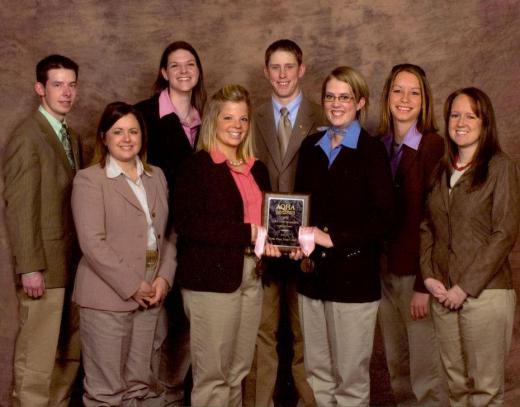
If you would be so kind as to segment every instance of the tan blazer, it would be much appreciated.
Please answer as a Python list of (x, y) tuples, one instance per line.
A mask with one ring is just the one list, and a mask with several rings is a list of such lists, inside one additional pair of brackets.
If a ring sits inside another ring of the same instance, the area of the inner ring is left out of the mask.
[[(4, 163), (3, 167), (5, 179), (4, 199), (6, 200), (6, 220), (13, 256), (14, 271), (17, 275), (38, 271), (44, 271), (45, 284), (47, 288), (57, 288), (64, 287), (72, 281), (77, 259), (77, 245), (70, 204), (70, 197), (74, 174), (68, 162), (64, 148), (46, 118), (39, 112), (35, 112), (14, 131), (7, 144), (3, 155)], [(76, 168), (80, 168), (78, 136), (71, 130), (71, 142)]]
[(298, 152), (301, 144), (305, 137), (316, 132), (318, 127), (323, 123), (321, 110), (320, 106), (310, 101), (304, 96), (301, 102), (285, 156), (284, 158), (280, 156), (277, 132), (271, 98), (256, 110), (254, 119), (255, 123), (255, 154), (267, 167), (269, 172), (272, 190), (276, 192), (292, 192), (294, 188), (294, 182), (298, 157)]
[[(116, 178), (107, 178), (105, 169), (96, 164), (78, 172), (75, 178), (72, 196), (72, 208), (79, 241), (83, 256), (78, 267), (74, 289), (73, 300), (80, 306), (109, 311), (129, 311), (137, 308), (138, 304), (131, 298), (145, 278), (147, 241), (147, 225), (145, 213), (123, 175)], [(176, 266), (176, 251), (173, 237), (164, 236), (168, 217), (168, 196), (166, 181), (162, 171), (157, 167), (153, 167), (150, 175), (143, 174), (142, 178), (159, 248), (159, 261), (156, 275), (165, 278), (171, 287)]]
[(508, 257), (516, 241), (520, 220), (520, 184), (518, 166), (503, 153), (494, 156), (489, 164), (488, 178), (480, 188), (473, 192), (467, 192), (470, 181), (470, 173), (466, 172), (455, 185), (450, 196), (447, 177), (443, 177), (441, 182), (436, 183), (428, 198), (426, 218), (421, 225), (421, 271), (424, 279), (432, 277), (442, 281), (447, 288), (457, 284), (472, 297), (478, 297), (483, 289), (512, 288), (512, 280), (511, 269)]

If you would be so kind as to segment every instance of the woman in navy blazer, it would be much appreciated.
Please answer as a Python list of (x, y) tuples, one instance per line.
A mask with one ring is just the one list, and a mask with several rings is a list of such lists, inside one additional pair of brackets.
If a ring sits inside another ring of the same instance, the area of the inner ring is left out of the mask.
[(302, 232), (313, 237), (317, 247), (311, 255), (314, 270), (306, 260), (299, 290), (300, 315), (304, 342), (305, 365), (309, 382), (319, 406), (360, 406), (369, 404), (369, 366), (380, 294), (378, 259), (382, 239), (389, 226), (393, 205), (393, 195), (390, 170), (383, 145), (361, 128), (366, 114), (369, 98), (368, 87), (362, 75), (354, 69), (347, 67), (338, 67), (327, 76), (322, 87), (322, 101), (324, 112), (330, 124), (327, 131), (310, 136), (302, 143), (296, 177), (296, 191), (310, 194), (310, 223), (313, 227), (304, 228)]
[(83, 364), (85, 372), (83, 401), (86, 406), (113, 405), (135, 405), (131, 403), (159, 403), (160, 398), (151, 370), (151, 363), (156, 326), (162, 301), (172, 283), (175, 269), (175, 247), (165, 234), (168, 216), (167, 187), (163, 173), (159, 168), (148, 165), (145, 160), (146, 134), (140, 113), (130, 105), (116, 101), (106, 107), (99, 124), (94, 165), (77, 173), (73, 183), (72, 206), (78, 238), (83, 254), (77, 272), (73, 296), (80, 309), (80, 330)]

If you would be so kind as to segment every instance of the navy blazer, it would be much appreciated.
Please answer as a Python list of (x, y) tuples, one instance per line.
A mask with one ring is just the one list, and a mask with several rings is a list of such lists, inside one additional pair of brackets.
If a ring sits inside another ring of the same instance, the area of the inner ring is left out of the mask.
[(319, 228), (330, 234), (334, 247), (329, 249), (317, 245), (312, 257), (316, 266), (314, 272), (301, 274), (299, 292), (311, 298), (339, 302), (370, 302), (380, 299), (380, 282), (378, 272), (381, 242), (388, 230), (392, 217), (394, 201), (391, 172), (383, 144), (362, 129), (356, 150), (344, 146), (330, 168), (327, 156), (317, 143), (325, 132), (321, 132), (308, 137), (302, 144), (296, 177), (296, 192), (311, 193), (310, 206), (310, 224)]
[[(242, 197), (226, 163), (215, 164), (207, 151), (199, 151), (187, 159), (181, 169), (175, 185), (176, 193), (173, 200), (174, 226), (177, 235), (178, 265), (176, 279), (180, 286), (191, 290), (229, 293), (237, 290), (241, 283), (245, 248), (251, 244), (251, 229), (249, 224), (244, 223), (244, 214)], [(268, 191), (270, 187), (268, 172), (264, 164), (257, 160), (252, 167), (251, 171), (261, 191)]]

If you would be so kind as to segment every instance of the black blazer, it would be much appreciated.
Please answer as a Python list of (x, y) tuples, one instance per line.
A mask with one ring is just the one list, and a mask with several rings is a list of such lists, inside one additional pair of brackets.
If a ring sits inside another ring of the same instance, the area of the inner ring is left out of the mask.
[(362, 130), (359, 139), (357, 149), (343, 147), (329, 170), (328, 160), (321, 147), (316, 144), (325, 132), (314, 134), (304, 141), (301, 148), (296, 178), (296, 191), (311, 194), (310, 223), (329, 233), (335, 247), (328, 249), (318, 246), (311, 256), (316, 264), (314, 272), (301, 274), (299, 292), (309, 297), (328, 301), (345, 302), (370, 302), (380, 299), (380, 282), (378, 273), (381, 242), (391, 222), (394, 203), (391, 172), (384, 147), (378, 140), (368, 135), (366, 131)]
[[(242, 198), (226, 163), (215, 164), (206, 151), (200, 151), (187, 159), (180, 170), (175, 187), (176, 191), (173, 202), (174, 220), (174, 227), (178, 236), (177, 247), (178, 251), (176, 281), (183, 287), (191, 290), (229, 293), (238, 289), (242, 280), (244, 250), (251, 242), (251, 229), (249, 224), (245, 224)], [(256, 161), (251, 171), (261, 191), (270, 190), (269, 176), (265, 166), (261, 161)]]
[[(194, 150), (187, 138), (179, 118), (174, 112), (161, 118), (159, 116), (159, 92), (149, 99), (139, 102), (135, 106), (142, 114), (146, 123), (148, 139), (147, 154), (147, 161), (151, 164), (160, 167), (164, 173), (168, 184), (170, 201), (170, 208), (173, 195), (174, 181), (181, 163), (194, 152)], [(198, 133), (194, 144), (197, 145)]]

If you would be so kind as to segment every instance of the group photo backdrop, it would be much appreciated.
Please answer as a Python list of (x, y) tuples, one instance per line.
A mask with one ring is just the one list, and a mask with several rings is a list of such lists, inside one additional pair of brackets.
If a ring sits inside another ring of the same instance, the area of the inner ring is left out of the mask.
[[(352, 66), (364, 74), (370, 87), (370, 103), (367, 130), (374, 134), (379, 119), (379, 99), (384, 81), (393, 65), (408, 62), (420, 65), (426, 72), (433, 89), (435, 112), (439, 129), (443, 135), (442, 111), (445, 98), (456, 89), (468, 86), (478, 86), (491, 97), (495, 109), (502, 148), (516, 160), (520, 159), (519, 114), (520, 90), (520, 0), (460, 0), (456, 2), (445, 0), (347, 0), (341, 1), (307, 0), (280, 1), (178, 0), (119, 1), (113, 0), (0, 0), (0, 22), (2, 29), (0, 54), (0, 162), (6, 140), (17, 125), (38, 107), (39, 101), (34, 91), (36, 63), (49, 54), (57, 53), (70, 57), (80, 65), (78, 99), (66, 122), (80, 134), (85, 160), (90, 158), (98, 120), (106, 104), (118, 100), (134, 103), (151, 96), (161, 53), (170, 42), (184, 40), (192, 44), (201, 57), (208, 96), (227, 83), (240, 83), (250, 91), (255, 105), (270, 98), (270, 87), (263, 74), (265, 48), (279, 38), (290, 38), (301, 46), (307, 71), (302, 81), (302, 90), (318, 103), (322, 80), (334, 67), (342, 65)], [(4, 225), (4, 199), (0, 203), (0, 388), (0, 406), (7, 405), (11, 377), (12, 351), (18, 327), (17, 306), (8, 237)], [(517, 308), (513, 343), (506, 374), (506, 399), (511, 407), (520, 395), (520, 315)], [(380, 378), (379, 369), (385, 369), (380, 340), (376, 342), (373, 365), (374, 377)], [(390, 391), (386, 380), (372, 380), (374, 400), (387, 400), (378, 396)], [(511, 254), (514, 270), (515, 290), (520, 290), (520, 248)], [(3, 176), (0, 168), (0, 192), (3, 188)]]

